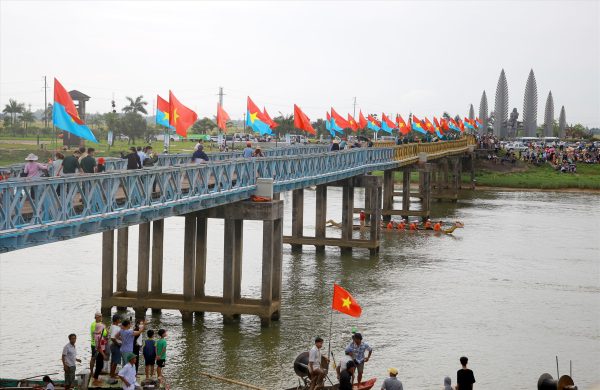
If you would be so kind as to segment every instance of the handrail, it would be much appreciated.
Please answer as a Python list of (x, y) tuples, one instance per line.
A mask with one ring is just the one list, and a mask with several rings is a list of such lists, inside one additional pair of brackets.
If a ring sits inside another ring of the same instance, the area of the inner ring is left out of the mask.
[[(171, 215), (177, 215), (196, 210), (247, 198), (255, 191), (257, 178), (274, 178), (276, 192), (339, 180), (376, 170), (384, 170), (399, 167), (407, 163), (414, 163), (422, 152), (433, 158), (467, 151), (470, 141), (466, 138), (453, 141), (372, 148), (358, 148), (340, 151), (285, 155), (283, 151), (274, 156), (249, 159), (237, 158), (200, 164), (191, 164), (158, 166), (135, 170), (111, 171), (105, 173), (42, 178), (16, 178), (0, 182), (0, 252), (34, 244), (30, 242), (26, 244), (15, 238), (52, 230), (57, 231), (43, 241), (71, 238), (82, 233), (90, 233), (135, 223), (142, 218), (150, 220)], [(77, 229), (76, 233), (60, 230), (83, 224), (89, 231)], [(168, 209), (170, 214), (160, 212)]]

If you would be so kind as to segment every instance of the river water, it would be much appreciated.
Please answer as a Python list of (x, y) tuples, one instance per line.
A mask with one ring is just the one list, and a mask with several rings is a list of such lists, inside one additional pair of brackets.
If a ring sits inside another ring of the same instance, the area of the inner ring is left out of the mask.
[[(464, 222), (465, 228), (448, 237), (429, 234), (383, 234), (380, 257), (370, 257), (368, 251), (358, 250), (344, 256), (334, 247), (319, 255), (309, 246), (300, 254), (292, 254), (288, 245), (284, 246), (283, 266), (284, 276), (281, 320), (267, 329), (261, 329), (259, 318), (243, 315), (239, 323), (224, 326), (219, 314), (206, 314), (204, 318), (183, 324), (179, 312), (165, 311), (160, 315), (147, 315), (152, 328), (167, 328), (169, 348), (166, 372), (173, 389), (235, 389), (198, 376), (200, 370), (273, 389), (297, 384), (291, 364), (297, 354), (308, 349), (317, 334), (328, 339), (332, 285), (335, 281), (348, 289), (363, 308), (363, 316), (357, 319), (334, 312), (332, 346), (338, 360), (350, 338), (352, 326), (358, 328), (375, 351), (366, 366), (365, 377), (379, 377), (377, 389), (390, 366), (397, 367), (405, 389), (440, 389), (445, 375), (451, 375), (454, 384), (461, 354), (469, 357), (479, 389), (535, 388), (539, 375), (547, 371), (556, 377), (555, 355), (559, 356), (561, 375), (568, 372), (570, 358), (573, 362), (573, 377), (582, 390), (600, 381), (600, 196), (592, 194), (533, 192), (465, 192), (458, 204), (434, 203), (432, 215)], [(20, 377), (61, 371), (60, 354), (70, 332), (77, 333), (79, 357), (89, 359), (87, 330), (100, 303), (101, 234), (0, 255), (0, 377)], [(183, 218), (171, 218), (166, 221), (164, 292), (182, 292)], [(260, 296), (261, 223), (246, 222), (244, 236), (243, 296)], [(207, 294), (221, 294), (223, 231), (222, 221), (210, 220)], [(341, 220), (341, 191), (329, 189), (328, 218)], [(305, 234), (310, 235), (314, 228), (314, 192), (306, 190)], [(136, 245), (130, 244), (129, 286), (136, 286)], [(283, 234), (290, 234), (291, 194), (285, 194), (287, 223)], [(130, 242), (137, 243), (137, 229), (131, 228)], [(362, 195), (357, 193), (356, 202), (361, 202)], [(327, 234), (340, 234), (332, 228)]]

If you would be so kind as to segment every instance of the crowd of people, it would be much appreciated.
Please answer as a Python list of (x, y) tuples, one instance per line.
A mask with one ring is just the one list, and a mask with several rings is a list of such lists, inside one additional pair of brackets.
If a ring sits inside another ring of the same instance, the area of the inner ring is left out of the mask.
[[(345, 349), (343, 357), (339, 359), (336, 369), (337, 377), (339, 381), (339, 390), (352, 390), (354, 385), (362, 383), (365, 363), (370, 360), (374, 349), (367, 343), (363, 341), (363, 337), (361, 333), (355, 332), (352, 335), (352, 340)], [(324, 340), (320, 337), (316, 337), (313, 348), (309, 351), (308, 366), (310, 378), (310, 390), (322, 388), (322, 384), (326, 376), (326, 367), (322, 367), (329, 364), (329, 358), (323, 355), (321, 351)], [(468, 358), (464, 356), (460, 358), (461, 367), (457, 372), (457, 385), (453, 389), (451, 383), (451, 378), (447, 375), (443, 380), (444, 390), (472, 390), (475, 382), (473, 371), (467, 368)], [(381, 390), (403, 390), (403, 385), (398, 376), (400, 371), (396, 368), (388, 368), (388, 376), (382, 383)]]
[[(167, 332), (164, 328), (157, 331), (150, 329), (146, 330), (145, 321), (136, 321), (132, 323), (132, 319), (123, 319), (117, 314), (113, 315), (111, 325), (104, 324), (101, 312), (96, 312), (94, 321), (90, 324), (91, 356), (89, 364), (90, 373), (93, 378), (92, 386), (114, 385), (121, 380), (123, 390), (135, 390), (138, 385), (137, 374), (139, 370), (140, 352), (144, 359), (145, 380), (164, 381), (163, 372), (166, 363), (167, 341), (166, 343)], [(69, 342), (64, 346), (61, 359), (63, 364), (66, 390), (73, 388), (75, 384), (75, 375), (77, 364), (82, 362), (77, 357), (76, 334), (69, 334)], [(43, 379), (47, 384), (45, 388), (53, 390), (54, 384), (49, 377)], [(103, 371), (109, 375), (105, 380), (100, 377)]]
[[(582, 143), (574, 147), (565, 147), (564, 145), (556, 146), (552, 145), (544, 146), (538, 146), (530, 145), (527, 150), (520, 152), (520, 158), (526, 162), (538, 165), (549, 163), (556, 170), (565, 173), (576, 173), (578, 163), (591, 164), (596, 164), (600, 163), (600, 153), (598, 148), (592, 144), (586, 145)], [(514, 154), (514, 150), (510, 153)]]

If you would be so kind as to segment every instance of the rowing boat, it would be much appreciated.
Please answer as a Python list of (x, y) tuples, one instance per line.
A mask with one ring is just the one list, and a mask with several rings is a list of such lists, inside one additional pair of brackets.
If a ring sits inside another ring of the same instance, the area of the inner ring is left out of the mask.
[[(364, 381), (359, 384), (353, 384), (353, 390), (369, 390), (373, 388), (376, 382), (376, 378), (374, 378)], [(309, 386), (302, 384), (297, 385), (299, 386), (286, 389), (284, 390), (304, 390), (309, 389)], [(338, 390), (340, 384), (335, 384), (333, 385), (325, 386), (320, 389), (327, 390)]]

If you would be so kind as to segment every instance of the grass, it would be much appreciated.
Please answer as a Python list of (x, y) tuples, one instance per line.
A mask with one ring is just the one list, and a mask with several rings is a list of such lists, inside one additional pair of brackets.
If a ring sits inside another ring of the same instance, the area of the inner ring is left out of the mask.
[[(580, 188), (578, 189), (600, 189), (600, 165), (596, 164), (577, 164), (577, 173), (561, 173), (554, 170), (550, 165), (546, 164), (539, 167), (533, 166), (529, 166), (524, 170), (516, 172), (496, 172), (488, 170), (476, 170), (476, 182), (478, 186), (518, 188), (549, 189)], [(471, 180), (467, 175), (463, 175), (463, 181)]]

